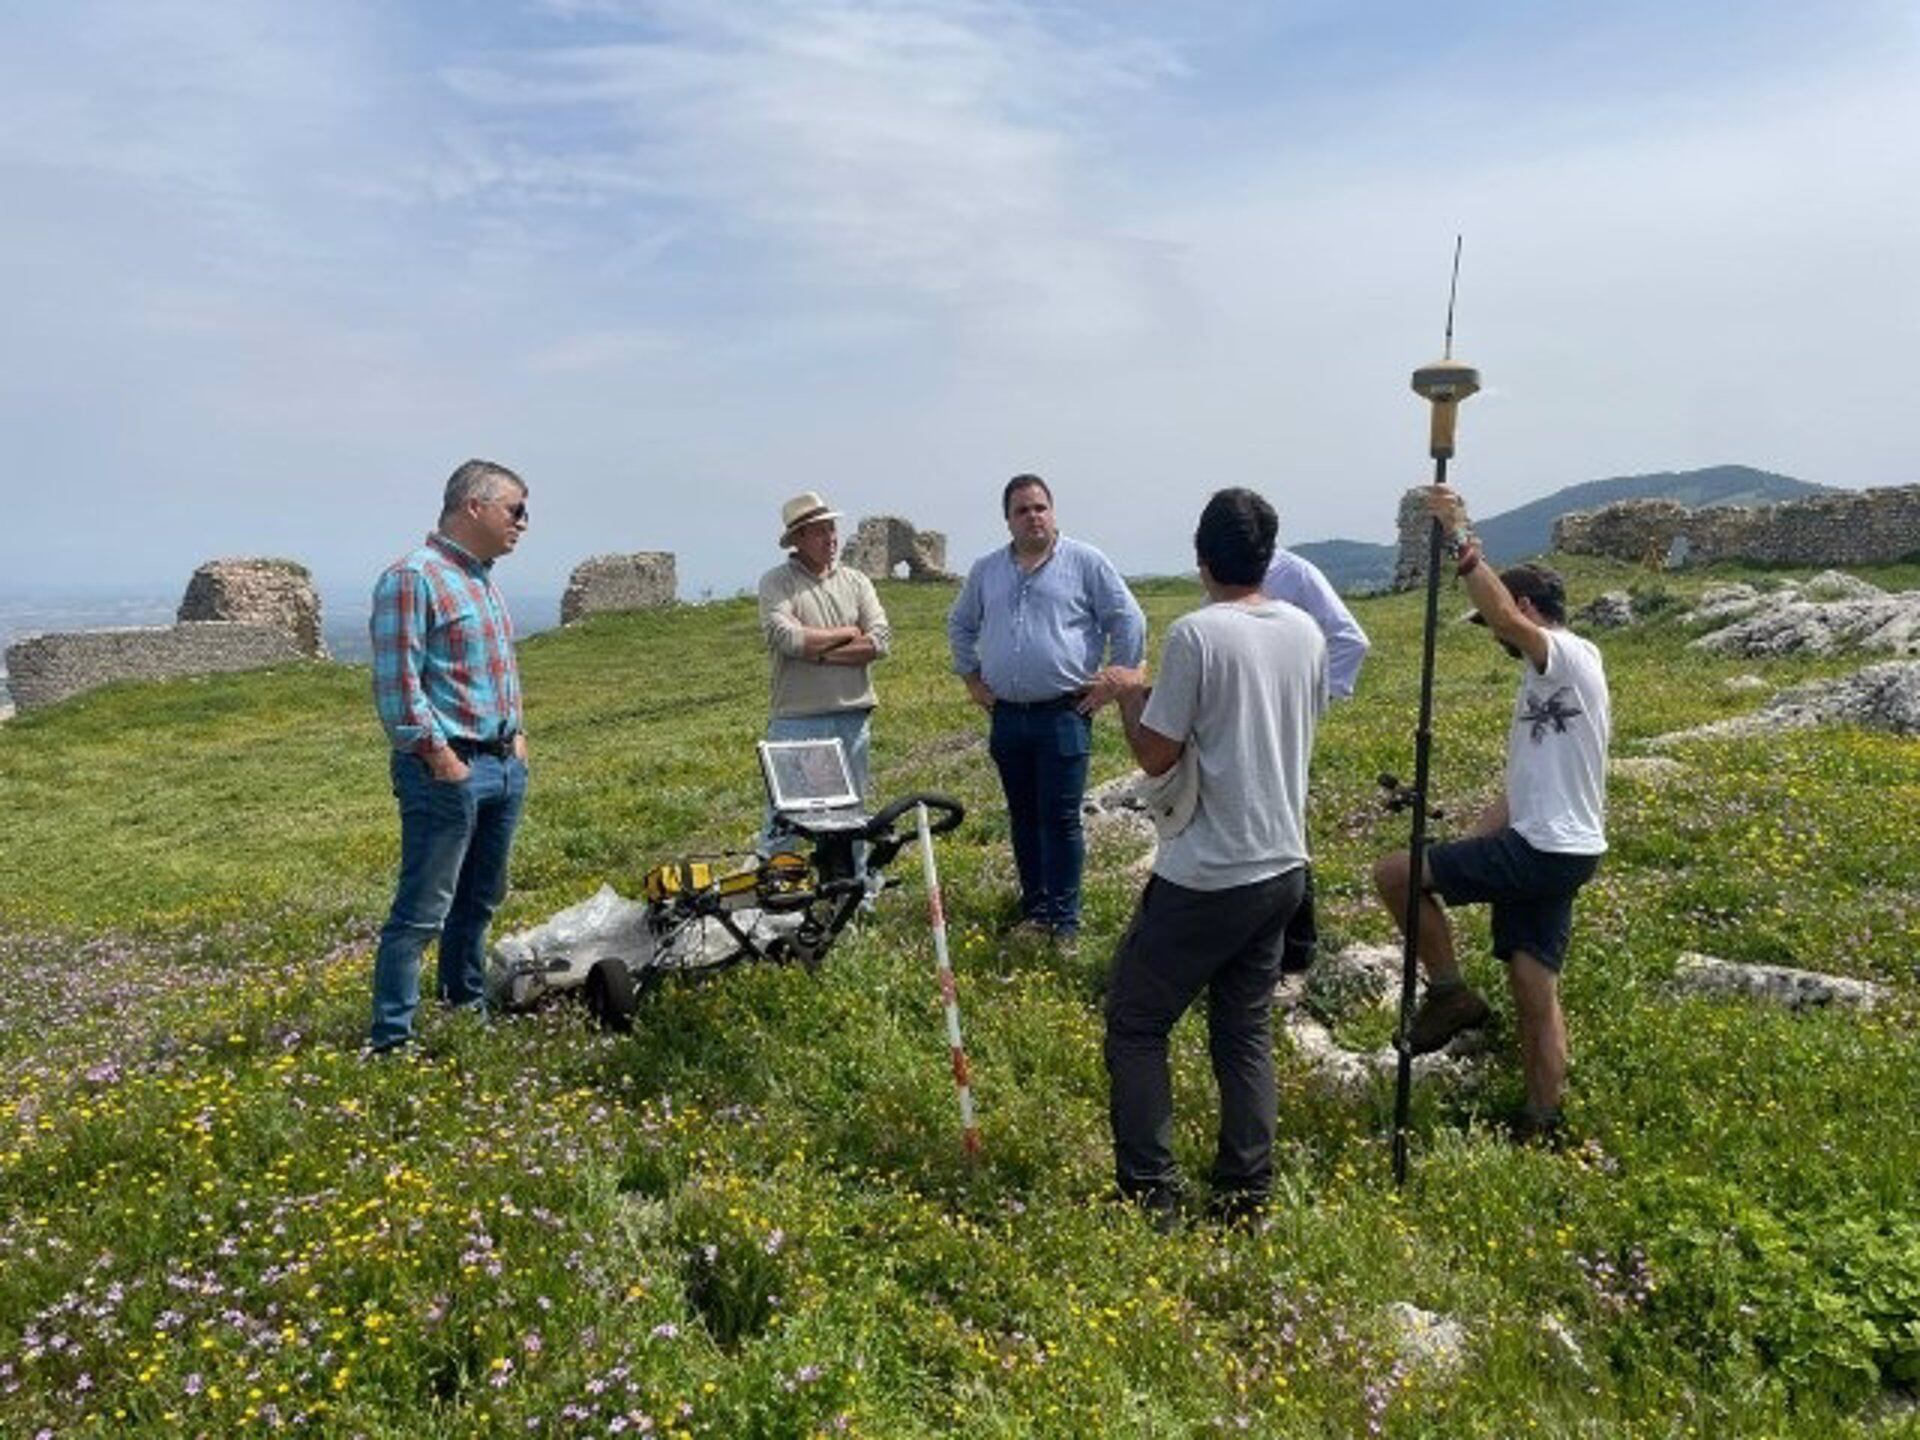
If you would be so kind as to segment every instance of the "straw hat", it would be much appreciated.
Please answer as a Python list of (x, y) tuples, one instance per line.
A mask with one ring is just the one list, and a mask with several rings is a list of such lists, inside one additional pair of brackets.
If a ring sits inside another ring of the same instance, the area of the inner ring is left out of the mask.
[(832, 510), (817, 492), (809, 490), (800, 493), (784, 503), (781, 514), (783, 528), (777, 544), (782, 548), (790, 546), (796, 529), (817, 521), (842, 519), (841, 513)]

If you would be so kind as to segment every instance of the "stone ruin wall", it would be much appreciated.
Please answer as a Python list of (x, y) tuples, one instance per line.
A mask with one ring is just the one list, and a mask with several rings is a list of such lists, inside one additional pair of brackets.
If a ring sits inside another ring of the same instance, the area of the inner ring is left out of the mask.
[(1417, 487), (1403, 493), (1396, 519), (1397, 547), (1395, 565), (1389, 588), (1396, 592), (1415, 588), (1425, 582), (1429, 537), (1430, 515), (1426, 506), (1426, 487)]
[(1720, 506), (1692, 510), (1669, 500), (1630, 501), (1560, 517), (1552, 530), (1554, 550), (1638, 562), (1704, 564), (1719, 561), (1808, 566), (1889, 564), (1920, 554), (1920, 486), (1904, 486), (1818, 496), (1756, 507)]
[(104, 685), (127, 680), (163, 680), (248, 669), (328, 656), (321, 636), (320, 601), (307, 568), (293, 561), (278, 559), (228, 559), (208, 562), (194, 571), (172, 627), (137, 627), (39, 635), (19, 641), (6, 650), (7, 689), (20, 712), (48, 706)]
[(197, 621), (166, 627), (143, 627), (40, 635), (17, 642), (6, 650), (7, 686), (20, 712), (48, 706), (103, 685), (126, 680), (163, 680), (276, 665), (309, 658), (295, 634), (281, 625), (234, 621)]
[(842, 562), (874, 579), (892, 578), (895, 565), (905, 564), (907, 580), (918, 582), (943, 582), (957, 578), (946, 569), (946, 542), (943, 533), (918, 529), (901, 517), (883, 515), (863, 518), (853, 539), (841, 551)]
[(561, 605), (561, 624), (570, 624), (586, 615), (662, 607), (673, 604), (677, 597), (676, 556), (670, 552), (639, 552), (631, 554), (594, 556), (580, 563), (572, 572)]
[(194, 571), (175, 617), (180, 622), (211, 621), (236, 621), (279, 626), (292, 633), (304, 657), (316, 659), (329, 658), (323, 639), (320, 601), (307, 567), (286, 559), (228, 559), (208, 562)]

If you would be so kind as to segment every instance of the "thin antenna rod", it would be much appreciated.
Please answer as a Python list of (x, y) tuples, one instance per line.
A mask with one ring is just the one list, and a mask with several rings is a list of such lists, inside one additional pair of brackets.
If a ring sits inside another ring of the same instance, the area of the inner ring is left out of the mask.
[(1457, 233), (1455, 253), (1453, 260), (1445, 334), (1443, 358), (1450, 359), (1454, 325), (1454, 315), (1463, 236)]

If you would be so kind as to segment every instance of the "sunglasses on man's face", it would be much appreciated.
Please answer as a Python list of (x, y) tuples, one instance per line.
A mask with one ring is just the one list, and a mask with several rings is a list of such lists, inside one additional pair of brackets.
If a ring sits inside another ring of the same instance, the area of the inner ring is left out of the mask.
[(525, 501), (510, 503), (500, 500), (494, 500), (487, 503), (499, 505), (515, 523), (527, 521), (529, 512)]

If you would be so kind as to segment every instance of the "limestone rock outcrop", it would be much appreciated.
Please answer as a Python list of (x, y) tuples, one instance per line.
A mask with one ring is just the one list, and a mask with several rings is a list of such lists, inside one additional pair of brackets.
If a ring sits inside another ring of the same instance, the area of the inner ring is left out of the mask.
[(1646, 744), (1657, 749), (1692, 740), (1738, 739), (1825, 724), (1851, 724), (1901, 735), (1920, 735), (1920, 661), (1897, 661), (1872, 666), (1839, 679), (1813, 682), (1780, 692), (1757, 712), (1655, 737)]
[(1888, 988), (1875, 982), (1783, 966), (1735, 962), (1688, 951), (1677, 958), (1674, 988), (1690, 993), (1715, 996), (1751, 998), (1793, 1009), (1832, 1007), (1872, 1010), (1890, 997)]
[(1803, 598), (1804, 591), (1788, 589), (1760, 598), (1730, 625), (1691, 641), (1692, 648), (1718, 654), (1761, 657), (1800, 653), (1822, 654), (1851, 650), (1920, 656), (1920, 591), (1888, 594), (1874, 590), (1872, 598), (1834, 600), (1822, 603)]
[(1631, 597), (1627, 591), (1609, 591), (1600, 595), (1575, 614), (1576, 620), (1594, 628), (1619, 628), (1632, 625), (1636, 619)]

